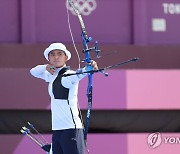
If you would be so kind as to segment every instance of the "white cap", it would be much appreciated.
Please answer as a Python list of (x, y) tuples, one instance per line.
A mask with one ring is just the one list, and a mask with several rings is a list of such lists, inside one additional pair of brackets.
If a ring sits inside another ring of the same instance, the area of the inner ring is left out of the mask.
[(67, 61), (68, 60), (71, 58), (71, 53), (67, 50), (65, 45), (61, 43), (52, 43), (49, 47), (45, 49), (44, 54), (45, 57), (49, 62), (48, 55), (52, 50), (57, 50), (55, 49), (63, 51), (66, 55), (68, 57)]

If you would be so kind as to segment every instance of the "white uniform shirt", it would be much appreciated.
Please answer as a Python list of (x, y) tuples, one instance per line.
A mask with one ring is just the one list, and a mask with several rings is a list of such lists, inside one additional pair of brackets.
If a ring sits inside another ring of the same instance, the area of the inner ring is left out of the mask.
[[(52, 123), (52, 130), (58, 130), (76, 128), (82, 128), (82, 125), (81, 120), (79, 116), (78, 103), (78, 95), (77, 97), (78, 91), (78, 87), (79, 81), (86, 75), (74, 75), (66, 77), (62, 77), (61, 82), (62, 86), (69, 89), (68, 100), (66, 99), (55, 99), (54, 96), (52, 89), (53, 89), (53, 83), (57, 76), (59, 72), (62, 68), (58, 68), (53, 75), (49, 73), (46, 69), (46, 66), (48, 65), (38, 65), (30, 70), (30, 72), (33, 76), (44, 80), (49, 83), (48, 90), (49, 94), (51, 98), (51, 103)], [(67, 70), (65, 74), (72, 73), (74, 73), (75, 72), (71, 70)]]

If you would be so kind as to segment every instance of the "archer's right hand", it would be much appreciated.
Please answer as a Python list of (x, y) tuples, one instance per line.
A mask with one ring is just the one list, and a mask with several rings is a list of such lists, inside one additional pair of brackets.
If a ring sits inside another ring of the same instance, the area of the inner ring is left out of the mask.
[(46, 70), (53, 75), (56, 69), (56, 67), (52, 65), (48, 64), (46, 67)]

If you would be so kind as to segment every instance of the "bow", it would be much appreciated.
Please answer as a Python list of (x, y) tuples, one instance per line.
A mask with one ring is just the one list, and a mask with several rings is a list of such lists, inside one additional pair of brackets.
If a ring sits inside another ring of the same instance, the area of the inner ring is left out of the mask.
[[(81, 29), (82, 31), (81, 37), (82, 37), (83, 44), (84, 48), (83, 52), (85, 56), (83, 61), (86, 63), (86, 67), (87, 71), (91, 71), (92, 70), (92, 66), (90, 65), (92, 61), (90, 54), (91, 51), (94, 50), (96, 54), (97, 58), (98, 57), (99, 51), (98, 46), (98, 42), (95, 43), (95, 47), (91, 48), (88, 47), (88, 43), (93, 39), (90, 37), (88, 37), (85, 26), (84, 22), (81, 15), (78, 10), (74, 5), (72, 1), (70, 0), (68, 0), (69, 6), (72, 7), (79, 20)], [(84, 129), (84, 137), (85, 143), (87, 146), (87, 138), (88, 130), (90, 122), (91, 111), (92, 107), (92, 91), (93, 87), (92, 83), (93, 79), (93, 73), (91, 72), (89, 73), (88, 74), (88, 86), (87, 90), (88, 106), (86, 119), (86, 123)]]
[[(139, 58), (138, 57), (116, 64), (100, 69), (96, 70), (93, 70), (91, 65), (90, 64), (92, 60), (90, 54), (91, 51), (95, 51), (97, 59), (98, 57), (99, 59), (99, 53), (100, 51), (98, 47), (98, 43), (96, 40), (95, 45), (95, 46), (91, 48), (88, 47), (88, 43), (93, 39), (90, 37), (88, 37), (85, 26), (84, 22), (81, 15), (78, 10), (75, 6), (71, 0), (67, 0), (67, 8), (68, 6), (72, 7), (79, 20), (81, 29), (82, 31), (81, 37), (83, 42), (83, 46), (84, 46), (83, 52), (85, 56), (83, 62), (87, 63), (86, 64), (86, 72), (82, 72), (82, 71), (74, 73), (65, 74), (62, 76), (66, 76), (75, 75), (87, 73), (88, 75), (88, 86), (87, 90), (88, 106), (86, 119), (86, 123), (84, 129), (84, 137), (86, 147), (87, 145), (87, 138), (88, 130), (90, 122), (91, 113), (92, 107), (92, 100), (93, 84), (92, 86), (93, 78), (93, 74), (99, 72), (103, 73), (106, 76), (108, 76), (108, 74), (104, 72), (104, 70), (119, 66), (127, 63), (132, 62), (139, 60)], [(70, 29), (70, 31), (71, 35), (73, 43), (74, 43), (73, 37), (71, 31)], [(78, 59), (79, 57), (79, 55), (76, 49), (76, 47), (75, 49), (78, 55)], [(90, 151), (87, 148), (88, 152)], [(68, 18), (69, 19), (69, 15)], [(69, 22), (69, 20), (67, 21)], [(75, 45), (73, 46), (75, 47)], [(68, 10), (67, 11), (68, 13)], [(79, 61), (80, 63), (80, 60)]]

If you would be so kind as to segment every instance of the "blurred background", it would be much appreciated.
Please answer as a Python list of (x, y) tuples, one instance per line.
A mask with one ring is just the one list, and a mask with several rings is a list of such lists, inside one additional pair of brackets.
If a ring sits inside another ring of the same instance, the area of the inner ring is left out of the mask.
[[(95, 41), (99, 41), (100, 58), (96, 58), (92, 52), (92, 58), (97, 61), (100, 68), (119, 63), (137, 57), (141, 58), (137, 62), (124, 65), (105, 71), (110, 74), (107, 78), (103, 74), (99, 73), (93, 75), (93, 109), (88, 138), (89, 147), (91, 154), (133, 154), (137, 153), (142, 154), (167, 154), (180, 152), (179, 143), (180, 133), (180, 27), (180, 0), (82, 0), (74, 0), (81, 13), (86, 26), (87, 34), (93, 38), (89, 46), (94, 46)], [(75, 71), (78, 67), (78, 58), (73, 46), (68, 26), (68, 20), (66, 4), (66, 0), (0, 0), (0, 112), (0, 154), (44, 154), (45, 152), (36, 144), (27, 137), (20, 134), (21, 127), (27, 125), (27, 121), (31, 121), (50, 143), (51, 141), (51, 129), (50, 100), (47, 91), (47, 83), (38, 79), (33, 78), (29, 73), (29, 69), (39, 64), (46, 64), (47, 62), (43, 56), (44, 49), (53, 42), (63, 42), (72, 53), (72, 58), (68, 63)], [(70, 23), (75, 42), (82, 61), (84, 55), (82, 54), (83, 47), (81, 37), (81, 31), (78, 19), (69, 9)], [(84, 120), (87, 107), (86, 91), (88, 80), (86, 78), (81, 81), (79, 89), (79, 101)], [(160, 132), (162, 140), (161, 145), (154, 149), (148, 143), (148, 135), (155, 132)], [(171, 138), (168, 143), (164, 141), (167, 137)], [(85, 63), (81, 63), (82, 68)]]

